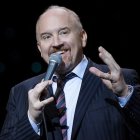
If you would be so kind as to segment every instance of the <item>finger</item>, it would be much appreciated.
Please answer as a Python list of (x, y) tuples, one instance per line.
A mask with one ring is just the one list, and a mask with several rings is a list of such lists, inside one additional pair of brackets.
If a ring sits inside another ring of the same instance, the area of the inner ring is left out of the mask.
[(109, 69), (112, 71), (117, 71), (121, 68), (119, 66), (114, 59), (110, 53), (102, 47), (100, 45), (99, 50), (99, 56), (103, 61), (104, 63), (108, 65)]
[(102, 81), (108, 88), (112, 90), (112, 84), (109, 80), (103, 79), (102, 80)]
[(98, 70), (98, 69), (94, 67), (90, 67), (89, 70), (89, 71), (99, 77), (100, 77), (100, 70)]
[(42, 101), (41, 102), (41, 103), (43, 107), (48, 104), (51, 103), (54, 99), (54, 97), (51, 97), (46, 99)]
[(49, 86), (47, 85), (49, 85), (53, 82), (49, 80), (47, 81), (43, 81), (37, 84), (34, 88), (29, 91), (29, 94), (31, 91), (33, 95), (37, 98), (39, 98), (43, 90), (47, 87)]
[(111, 74), (109, 73), (105, 73), (94, 67), (90, 67), (89, 70), (89, 71), (102, 79), (109, 80), (112, 82), (113, 80), (113, 78)]

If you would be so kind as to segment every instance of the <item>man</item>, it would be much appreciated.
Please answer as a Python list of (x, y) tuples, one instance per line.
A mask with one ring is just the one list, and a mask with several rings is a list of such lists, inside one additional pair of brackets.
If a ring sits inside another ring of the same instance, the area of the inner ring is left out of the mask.
[[(106, 65), (99, 65), (93, 62), (83, 54), (83, 48), (86, 47), (87, 36), (86, 32), (83, 28), (79, 18), (74, 12), (64, 7), (54, 6), (50, 6), (39, 18), (36, 25), (36, 31), (37, 45), (42, 57), (46, 63), (49, 63), (49, 58), (51, 54), (59, 52), (62, 57), (62, 62), (59, 66), (54, 75), (60, 77), (68, 74), (72, 72), (77, 76), (67, 82), (64, 87), (64, 91), (66, 103), (67, 125), (67, 139), (70, 140), (135, 140), (140, 139), (140, 87), (137, 81), (137, 74), (134, 70), (126, 69), (121, 69), (109, 52), (106, 51), (103, 47), (99, 47), (99, 56)], [(60, 117), (57, 112), (55, 94), (57, 86), (56, 81), (48, 80), (44, 81), (45, 73), (29, 79), (20, 83), (12, 88), (11, 91), (7, 107), (7, 114), (1, 133), (0, 139), (5, 140), (37, 140), (41, 139), (56, 140), (62, 140), (63, 138), (61, 129), (63, 129), (60, 124)], [(41, 99), (42, 95), (46, 98)], [(46, 134), (46, 138), (44, 138), (45, 132)]]

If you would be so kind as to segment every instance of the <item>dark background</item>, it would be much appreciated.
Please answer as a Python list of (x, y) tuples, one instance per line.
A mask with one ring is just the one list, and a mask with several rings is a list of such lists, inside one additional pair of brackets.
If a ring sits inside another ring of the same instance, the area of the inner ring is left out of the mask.
[(20, 82), (28, 78), (39, 74), (46, 71), (47, 66), (41, 58), (36, 46), (35, 33), (35, 24), (38, 17), (45, 8), (51, 4), (58, 4), (64, 6), (66, 6), (79, 14), (84, 27), (88, 34), (88, 46), (85, 50), (85, 54), (91, 58), (94, 61), (98, 63), (102, 63), (98, 56), (98, 52), (97, 48), (101, 45), (107, 49), (114, 57), (115, 59), (121, 67), (134, 68), (140, 73), (139, 58), (139, 45), (138, 38), (139, 40), (138, 24), (139, 12), (137, 8), (137, 4), (131, 1), (130, 4), (128, 1), (108, 0), (93, 0), (95, 1), (89, 0), (78, 1), (74, 0), (39, 0), (29, 1), (26, 0), (22, 1), (6, 0), (0, 2), (0, 109), (1, 107), (0, 116), (0, 129), (2, 126), (5, 115), (5, 109), (11, 87)]

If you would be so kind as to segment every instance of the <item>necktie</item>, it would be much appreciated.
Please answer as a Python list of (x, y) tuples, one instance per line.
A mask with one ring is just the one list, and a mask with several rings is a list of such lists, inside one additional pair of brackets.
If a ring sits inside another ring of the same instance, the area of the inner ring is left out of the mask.
[(71, 79), (77, 76), (75, 75), (77, 74), (71, 73), (70, 74), (64, 77), (61, 77), (57, 79), (57, 89), (55, 94), (56, 100), (56, 106), (59, 112), (60, 122), (61, 128), (62, 130), (63, 140), (67, 140), (67, 131), (68, 127), (67, 126), (66, 111), (65, 95), (63, 90), (66, 82)]

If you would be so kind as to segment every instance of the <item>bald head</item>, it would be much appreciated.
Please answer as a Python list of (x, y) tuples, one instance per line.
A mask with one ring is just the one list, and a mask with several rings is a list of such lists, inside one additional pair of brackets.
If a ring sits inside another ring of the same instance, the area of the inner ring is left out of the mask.
[[(73, 11), (65, 7), (59, 6), (58, 6), (54, 5), (56, 6), (51, 6), (46, 9), (39, 17), (36, 24), (36, 37), (38, 41), (38, 30), (40, 27), (40, 22), (41, 22), (46, 19), (43, 17), (47, 16), (51, 16), (57, 14), (64, 14), (64, 16), (67, 15), (71, 24), (73, 23), (78, 28), (76, 29), (82, 30), (83, 26), (82, 28), (82, 24), (78, 15)], [(48, 20), (44, 21), (47, 22), (47, 21)]]

